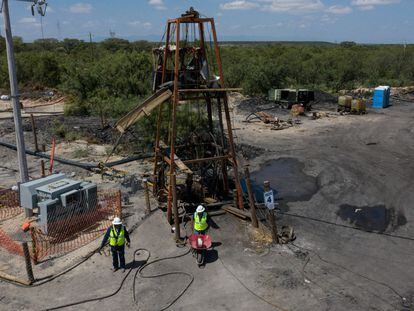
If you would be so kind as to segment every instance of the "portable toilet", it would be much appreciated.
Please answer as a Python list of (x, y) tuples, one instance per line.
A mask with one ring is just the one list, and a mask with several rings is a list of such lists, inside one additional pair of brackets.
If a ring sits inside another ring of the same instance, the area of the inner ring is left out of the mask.
[(385, 108), (389, 106), (390, 93), (391, 89), (389, 86), (380, 86), (374, 89), (373, 103), (372, 107), (375, 108)]
[(388, 92), (387, 97), (387, 107), (391, 105), (390, 101), (391, 91), (391, 87), (388, 86), (387, 89), (387, 94)]

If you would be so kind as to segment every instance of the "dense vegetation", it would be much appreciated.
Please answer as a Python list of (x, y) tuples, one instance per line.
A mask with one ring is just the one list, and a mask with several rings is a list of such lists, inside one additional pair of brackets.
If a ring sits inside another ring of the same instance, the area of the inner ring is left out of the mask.
[[(21, 38), (15, 38), (14, 43), (19, 83), (22, 90), (45, 89), (57, 89), (68, 95), (71, 103), (68, 107), (68, 113), (79, 114), (102, 114), (116, 116), (122, 114), (151, 92), (152, 66), (151, 48), (153, 44), (145, 41), (129, 42), (125, 40), (113, 38), (99, 43), (89, 43), (74, 39), (67, 39), (60, 41), (53, 39), (36, 40), (32, 43), (23, 43)], [(334, 92), (343, 89), (384, 84), (399, 86), (414, 84), (414, 46), (388, 45), (358, 45), (348, 42), (340, 44), (265, 44), (223, 45), (222, 50), (224, 72), (227, 85), (233, 87), (243, 87), (245, 94), (264, 95), (270, 87), (305, 87)], [(8, 76), (4, 40), (0, 40), (0, 87), (4, 93), (8, 93)]]

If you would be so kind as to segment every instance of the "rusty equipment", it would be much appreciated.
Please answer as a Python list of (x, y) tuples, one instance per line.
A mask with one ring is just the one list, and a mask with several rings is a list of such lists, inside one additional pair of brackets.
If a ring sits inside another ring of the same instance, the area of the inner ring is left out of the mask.
[[(204, 198), (213, 197), (217, 199), (228, 197), (231, 188), (235, 188), (237, 193), (237, 206), (243, 210), (243, 200), (239, 177), (235, 146), (228, 102), (227, 92), (233, 89), (226, 88), (214, 20), (213, 18), (201, 18), (198, 12), (191, 8), (184, 14), (178, 18), (168, 20), (164, 46), (157, 48), (153, 50), (155, 71), (153, 84), (154, 92), (168, 85), (172, 92), (172, 97), (159, 105), (158, 112), (155, 146), (154, 173), (155, 179), (154, 190), (157, 195), (167, 197), (167, 217), (171, 223), (172, 217), (173, 199), (172, 179), (174, 175), (177, 179), (177, 196), (180, 201), (190, 200), (188, 197), (189, 193), (198, 195), (192, 202), (201, 202)], [(206, 124), (197, 129), (189, 129), (186, 136), (182, 130), (179, 134), (177, 127), (182, 128), (182, 123), (178, 124), (177, 117), (179, 110), (184, 105), (189, 113), (197, 108), (205, 109)], [(229, 166), (233, 171), (233, 181), (228, 178)], [(164, 124), (168, 124), (168, 128), (163, 130)], [(212, 117), (215, 112), (217, 116), (216, 120)], [(210, 41), (205, 39), (209, 35)], [(180, 188), (180, 179), (183, 181)]]
[(258, 111), (260, 112), (256, 112), (249, 114), (246, 118), (244, 122), (245, 122), (249, 123), (255, 120), (258, 120), (266, 124), (272, 125), (271, 129), (274, 130), (281, 130), (286, 129), (293, 126), (293, 125), (298, 123), (292, 121), (291, 119), (287, 120), (283, 120), (278, 117), (272, 115), (268, 113), (263, 111)]
[[(200, 14), (192, 8), (177, 18), (168, 20), (165, 35), (165, 45), (153, 49), (154, 63), (153, 95), (118, 121), (115, 126), (122, 134), (133, 124), (142, 118), (150, 116), (152, 112), (157, 111), (154, 168), (151, 180), (154, 193), (161, 205), (166, 201), (168, 221), (172, 224), (172, 210), (178, 211), (177, 205), (192, 207), (201, 203), (218, 202), (225, 201), (233, 189), (236, 194), (235, 201), (238, 208), (243, 210), (243, 196), (240, 184), (236, 152), (228, 102), (227, 92), (242, 90), (238, 88), (227, 88), (224, 81), (222, 66), (215, 25), (213, 18), (200, 18)], [(228, 178), (228, 172), (231, 167), (233, 178)], [(197, 122), (187, 122), (195, 117)], [(176, 185), (173, 190), (174, 178), (176, 179)]]

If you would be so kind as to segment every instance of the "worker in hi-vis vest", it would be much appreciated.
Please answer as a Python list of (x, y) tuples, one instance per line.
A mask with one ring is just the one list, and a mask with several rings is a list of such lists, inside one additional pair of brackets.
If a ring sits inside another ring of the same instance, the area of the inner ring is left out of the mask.
[(104, 237), (99, 252), (104, 247), (109, 239), (109, 244), (111, 249), (113, 260), (113, 270), (115, 273), (120, 267), (123, 273), (125, 270), (125, 243), (129, 248), (130, 244), (130, 239), (129, 234), (126, 228), (122, 223), (121, 218), (115, 217), (112, 223), (112, 225), (108, 228)]
[(210, 220), (208, 215), (205, 209), (202, 205), (199, 205), (196, 210), (193, 217), (194, 230), (194, 234), (206, 234), (206, 232), (209, 227)]

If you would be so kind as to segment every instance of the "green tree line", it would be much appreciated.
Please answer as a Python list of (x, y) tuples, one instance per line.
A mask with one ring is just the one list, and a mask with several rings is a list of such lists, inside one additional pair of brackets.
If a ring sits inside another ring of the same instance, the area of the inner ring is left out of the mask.
[[(85, 42), (77, 39), (65, 39), (61, 41), (54, 39), (37, 40), (31, 43), (24, 43), (20, 37), (14, 37), (14, 45), (18, 78), (21, 90), (57, 89), (67, 95), (69, 99), (67, 112), (73, 114), (96, 114), (103, 113), (109, 116), (120, 116), (151, 93), (153, 63), (151, 50), (156, 44), (145, 41), (130, 42), (122, 39), (112, 38), (96, 43)], [(223, 67), (226, 82), (229, 87), (242, 87), (247, 95), (265, 95), (270, 88), (303, 87), (332, 92), (359, 87), (370, 87), (382, 84), (397, 86), (414, 85), (414, 45), (359, 45), (348, 41), (341, 44), (291, 44), (287, 43), (257, 44), (226, 44), (221, 47)], [(0, 37), (0, 88), (4, 94), (8, 93), (9, 84), (4, 39)]]

